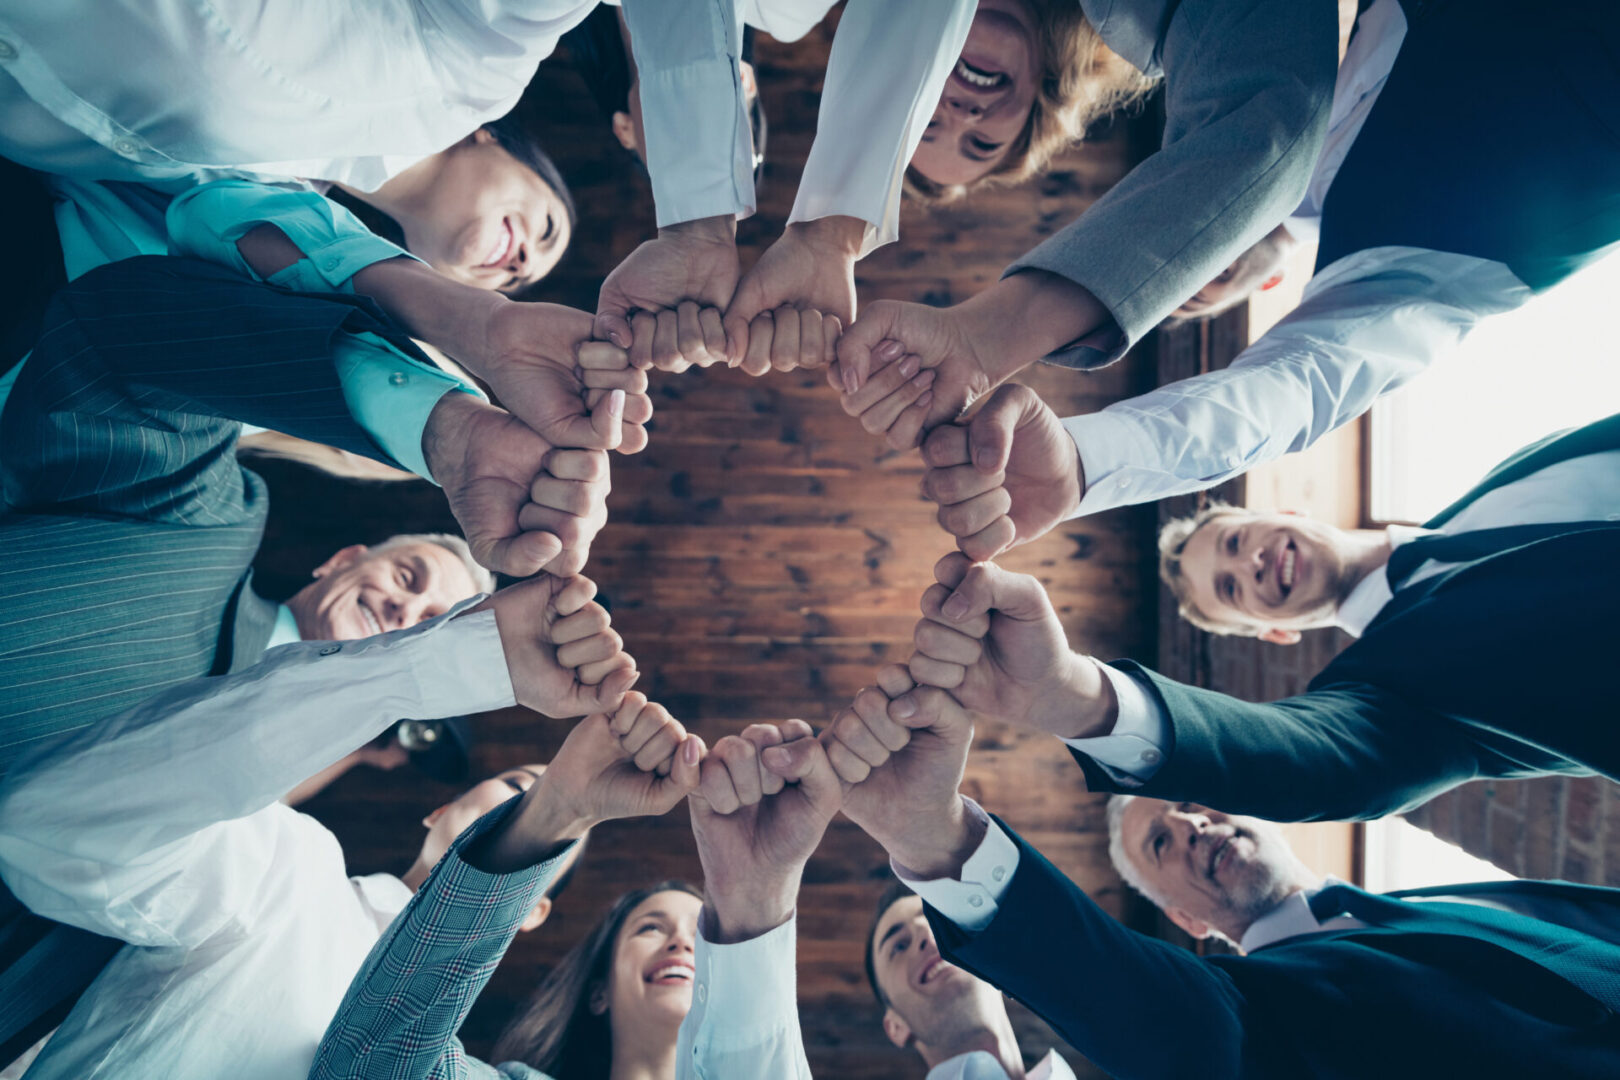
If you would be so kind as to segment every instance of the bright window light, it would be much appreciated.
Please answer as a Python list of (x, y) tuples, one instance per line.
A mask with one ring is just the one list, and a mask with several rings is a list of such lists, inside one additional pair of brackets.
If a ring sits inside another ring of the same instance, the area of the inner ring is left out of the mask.
[(1620, 294), (1620, 256), (1609, 256), (1517, 310), (1486, 320), (1464, 341), (1460, 349), (1398, 391), (1378, 401), (1372, 410), (1370, 452), (1370, 515), (1374, 520), (1423, 522), (1473, 486), (1492, 466), (1522, 447), (1557, 430), (1585, 424), (1620, 411), (1620, 346), (1615, 333), (1615, 300)]
[(1364, 888), (1376, 892), (1485, 881), (1512, 880), (1515, 876), (1397, 817), (1388, 817), (1364, 825)]

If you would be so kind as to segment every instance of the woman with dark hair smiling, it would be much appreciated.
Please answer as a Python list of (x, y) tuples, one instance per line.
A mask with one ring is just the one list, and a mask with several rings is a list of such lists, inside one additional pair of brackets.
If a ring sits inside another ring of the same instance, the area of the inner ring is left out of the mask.
[(669, 881), (624, 893), (584, 938), (551, 971), (536, 990), (525, 1010), (509, 1024), (495, 1045), (493, 1060), (522, 1062), (558, 1080), (619, 1080), (622, 1076), (674, 1080), (677, 1033), (692, 1003), (694, 947), (702, 894), (684, 882)]
[(1338, 25), (1337, 0), (1261, 0), (1245, 4), (1205, 0), (980, 0), (967, 40), (908, 172), (910, 191), (935, 199), (957, 197), (979, 185), (1025, 179), (1100, 117), (1162, 78), (1166, 118), (1162, 144), (1076, 220), (1016, 262), (1001, 280), (950, 309), (879, 300), (841, 338), (831, 378), (851, 415), (862, 415), (885, 401), (888, 382), (869, 379), (874, 369), (910, 354), (937, 372), (932, 399), (879, 426), (893, 447), (916, 446), (926, 431), (955, 417), (992, 388), (1038, 360), (1087, 369), (1114, 361), (1292, 212), (1303, 197), (1325, 137), (1335, 84)]

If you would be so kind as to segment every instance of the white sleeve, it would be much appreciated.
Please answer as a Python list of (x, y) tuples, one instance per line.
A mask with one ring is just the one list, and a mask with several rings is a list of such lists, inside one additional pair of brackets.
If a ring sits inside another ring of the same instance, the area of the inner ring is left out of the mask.
[(991, 922), (1020, 861), (1018, 848), (1006, 834), (972, 798), (962, 796), (968, 813), (984, 823), (986, 830), (980, 845), (964, 863), (959, 877), (922, 880), (891, 859), (891, 870), (928, 904), (965, 931), (974, 932), (981, 930)]
[(699, 930), (695, 948), (693, 1003), (679, 1030), (677, 1045), (677, 1080), (752, 1080), (761, 1076), (779, 1080), (811, 1080), (799, 1024), (796, 999), (796, 915), (779, 927), (744, 942), (721, 945), (708, 943)]
[(1523, 304), (1530, 291), (1501, 264), (1459, 255), (1405, 248), (1382, 248), (1358, 253), (1338, 261), (1312, 281), (1300, 306), (1225, 368), (1187, 379), (1063, 422), (1078, 447), (1087, 488), (1078, 511), (1082, 515), (1212, 487), (1267, 461), (1299, 451), (1366, 411), (1377, 397), (1399, 387), (1453, 349), (1483, 317)]
[(208, 938), (230, 919), (278, 853), (260, 814), (302, 780), (356, 749), (402, 718), (431, 719), (510, 706), (514, 697), (492, 611), (456, 618), (469, 601), (450, 613), (413, 628), (350, 642), (303, 642), (272, 649), (260, 663), (234, 675), (193, 680), (18, 759), (0, 786), (0, 877), (36, 913), (138, 944), (189, 945)]
[(977, 5), (975, 0), (849, 0), (838, 25), (819, 108), (816, 137), (805, 165), (789, 222), (796, 223), (842, 214), (868, 222), (860, 255), (898, 238), (898, 218), (905, 170), (940, 99), (946, 81), (964, 45)]
[(735, 0), (627, 0), (623, 5), (639, 81), (647, 166), (651, 178), (659, 227), (720, 215), (749, 216), (755, 207), (752, 173), (752, 138), (745, 111), (740, 72), (742, 22)]
[(1117, 703), (1117, 719), (1108, 735), (1061, 740), (1068, 746), (1089, 757), (1122, 786), (1137, 787), (1151, 779), (1164, 762), (1166, 745), (1170, 742), (1169, 721), (1162, 706), (1132, 675), (1102, 663), (1099, 668), (1114, 690)]

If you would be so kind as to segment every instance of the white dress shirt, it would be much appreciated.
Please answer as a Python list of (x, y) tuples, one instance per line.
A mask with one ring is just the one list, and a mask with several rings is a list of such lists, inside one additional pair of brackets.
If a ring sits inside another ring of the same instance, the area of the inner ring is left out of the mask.
[[(1262, 463), (1301, 450), (1366, 411), (1377, 397), (1397, 388), (1453, 349), (1482, 319), (1523, 305), (1532, 293), (1503, 263), (1452, 253), (1393, 246), (1357, 251), (1322, 269), (1307, 286), (1301, 305), (1225, 368), (1188, 379), (1062, 422), (1076, 444), (1087, 484), (1077, 516), (1213, 487)], [(1315, 234), (1328, 191), (1395, 64), (1408, 25), (1398, 0), (1380, 0), (1362, 14), (1338, 76), (1327, 138), (1303, 202), (1287, 225), (1302, 238)]]
[(781, 926), (748, 941), (721, 945), (706, 941), (700, 926), (695, 946), (693, 1003), (679, 1030), (677, 1044), (677, 1080), (739, 1080), (744, 1077), (768, 1077), (772, 1080), (812, 1080), (798, 1019), (796, 996), (796, 915)]
[[(817, 134), (801, 177), (790, 224), (841, 214), (868, 222), (860, 255), (897, 238), (899, 204), (905, 168), (922, 137), (968, 34), (977, 5), (973, 0), (851, 0), (844, 8), (833, 44), (818, 113)], [(830, 0), (694, 0), (686, 5), (623, 5), (640, 81), (647, 158), (660, 226), (728, 213), (740, 217), (753, 213), (752, 147), (738, 68), (744, 19), (788, 41), (802, 35), (828, 11)], [(682, 172), (679, 192), (668, 182), (676, 165)]]
[(35, 913), (128, 942), (86, 992), (32, 1067), (33, 1080), (127, 1077), (285, 1079), (306, 1075), (323, 1031), (375, 941), (412, 894), (389, 874), (350, 879), (337, 839), (316, 821), (277, 802), (295, 784), (360, 747), (400, 718), (472, 713), (511, 705), (514, 700), (492, 612), (462, 615), (470, 600), (451, 613), (410, 629), (352, 642), (307, 642), (274, 649), (261, 663), (238, 674), (184, 683), (137, 707), (24, 757), (0, 783), (0, 876)]
[[(1560, 461), (1482, 495), (1446, 521), (1438, 532), (1452, 534), (1509, 526), (1620, 519), (1620, 451), (1607, 451)], [(1118, 718), (1110, 736), (1063, 741), (1098, 762), (1121, 786), (1139, 786), (1154, 775), (1163, 762), (1170, 739), (1169, 722), (1160, 704), (1132, 675), (1102, 665), (1119, 698)], [(1336, 624), (1358, 637), (1393, 596), (1383, 566), (1358, 581), (1336, 613)], [(1446, 570), (1451, 565), (1430, 559), (1421, 564), (1404, 583), (1409, 585)], [(1425, 530), (1393, 526), (1387, 534), (1396, 547), (1424, 534)]]
[[(979, 1050), (943, 1061), (928, 1072), (925, 1080), (1010, 1080), (998, 1058), (986, 1051)], [(1068, 1062), (1051, 1049), (1036, 1065), (1025, 1072), (1026, 1080), (1075, 1080), (1075, 1075)]]

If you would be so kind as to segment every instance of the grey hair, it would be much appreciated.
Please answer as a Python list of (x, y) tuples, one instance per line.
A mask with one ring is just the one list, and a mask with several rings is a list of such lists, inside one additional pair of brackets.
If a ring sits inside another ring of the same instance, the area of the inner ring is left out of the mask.
[(478, 563), (474, 559), (467, 541), (462, 537), (447, 533), (396, 534), (369, 549), (374, 554), (413, 544), (434, 544), (451, 552), (461, 561), (471, 577), (478, 592), (493, 593), (496, 589), (496, 580), (493, 573)]
[(1237, 636), (1256, 636), (1259, 632), (1257, 627), (1214, 620), (1195, 605), (1182, 566), (1182, 558), (1188, 541), (1206, 524), (1219, 517), (1253, 513), (1245, 508), (1219, 503), (1211, 503), (1192, 516), (1174, 519), (1163, 525), (1158, 538), (1159, 566), (1160, 578), (1176, 599), (1180, 616), (1194, 626), (1211, 634)]
[(1109, 839), (1108, 854), (1116, 871), (1125, 883), (1162, 910), (1167, 910), (1170, 905), (1164, 896), (1148, 884), (1140, 870), (1128, 856), (1123, 837), (1123, 819), (1126, 809), (1140, 797), (1127, 794), (1115, 794), (1110, 797), (1106, 809), (1107, 826)]

